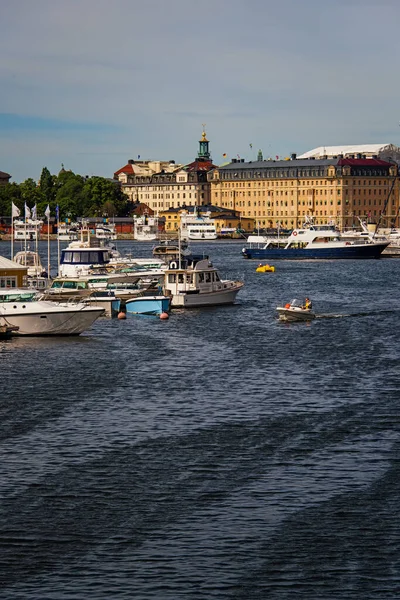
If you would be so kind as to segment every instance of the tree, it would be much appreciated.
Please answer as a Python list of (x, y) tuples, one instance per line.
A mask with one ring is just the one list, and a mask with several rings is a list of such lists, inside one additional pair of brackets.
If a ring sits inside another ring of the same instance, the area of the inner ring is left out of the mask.
[(57, 190), (54, 204), (58, 204), (60, 213), (60, 219), (69, 216), (73, 219), (83, 215), (82, 211), (83, 195), (84, 183), (85, 181), (83, 177), (75, 174), (71, 171), (64, 171), (59, 174), (57, 181)]
[(53, 203), (55, 195), (55, 178), (51, 175), (49, 170), (45, 166), (42, 170), (40, 180), (40, 188), (43, 198), (46, 203), (50, 205)]

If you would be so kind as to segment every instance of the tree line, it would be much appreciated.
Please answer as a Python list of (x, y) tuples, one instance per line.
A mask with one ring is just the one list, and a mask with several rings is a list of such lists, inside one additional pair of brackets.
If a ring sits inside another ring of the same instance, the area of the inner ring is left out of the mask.
[(59, 220), (69, 219), (74, 220), (78, 217), (121, 217), (128, 216), (132, 211), (133, 205), (122, 191), (118, 182), (98, 176), (86, 177), (62, 169), (58, 175), (52, 175), (48, 169), (44, 167), (38, 184), (32, 179), (28, 179), (21, 183), (9, 183), (4, 186), (0, 186), (0, 216), (5, 217), (11, 216), (11, 202), (19, 208), (22, 218), (24, 214), (24, 208), (25, 202), (30, 209), (36, 205), (38, 218), (43, 217), (48, 205), (53, 218), (56, 213), (56, 206), (59, 207)]

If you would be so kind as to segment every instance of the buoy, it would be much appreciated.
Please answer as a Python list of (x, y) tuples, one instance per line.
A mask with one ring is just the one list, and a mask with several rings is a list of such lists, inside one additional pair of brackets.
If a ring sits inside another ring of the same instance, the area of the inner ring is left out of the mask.
[(126, 319), (126, 313), (122, 311), (120, 313), (119, 311), (117, 318), (122, 320)]
[(160, 319), (165, 320), (169, 318), (169, 316), (167, 312), (162, 312), (160, 315)]

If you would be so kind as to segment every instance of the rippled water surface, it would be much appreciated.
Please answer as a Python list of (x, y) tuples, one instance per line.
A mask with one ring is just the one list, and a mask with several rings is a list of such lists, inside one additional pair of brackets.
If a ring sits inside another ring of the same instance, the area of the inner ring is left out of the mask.
[[(276, 273), (255, 273), (256, 263), (240, 258), (241, 241), (193, 245), (193, 251), (208, 253), (224, 275), (243, 277), (246, 284), (234, 306), (189, 311), (175, 310), (168, 321), (130, 316), (126, 321), (102, 319), (80, 338), (16, 338), (0, 344), (1, 392), (0, 405), (0, 598), (13, 600), (162, 599), (295, 599), (319, 600), (400, 598), (399, 476), (400, 292), (400, 260), (276, 262)], [(319, 318), (310, 323), (286, 324), (276, 321), (276, 306), (293, 298), (310, 295)], [(119, 242), (120, 250), (133, 250), (136, 256), (151, 256), (151, 244)], [(0, 254), (8, 256), (8, 244), (0, 243)]]

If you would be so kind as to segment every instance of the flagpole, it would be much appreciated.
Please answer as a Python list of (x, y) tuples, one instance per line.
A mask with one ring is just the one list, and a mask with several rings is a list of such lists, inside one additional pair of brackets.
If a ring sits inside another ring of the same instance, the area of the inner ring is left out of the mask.
[(56, 208), (57, 216), (57, 244), (58, 260), (57, 275), (59, 275), (60, 265), (60, 248), (59, 229), (59, 207), (58, 204)]
[(50, 262), (50, 216), (48, 212), (47, 219), (47, 233), (48, 253), (48, 265), (47, 269), (48, 277), (48, 286), (49, 288), (50, 278), (51, 267)]
[(11, 225), (11, 260), (13, 260), (14, 244), (14, 229), (13, 225), (14, 221), (13, 209), (12, 207)]

